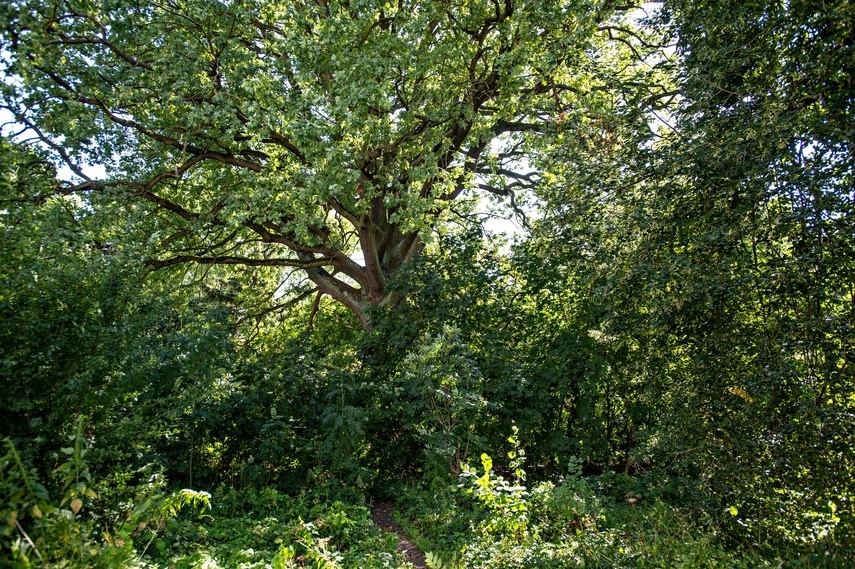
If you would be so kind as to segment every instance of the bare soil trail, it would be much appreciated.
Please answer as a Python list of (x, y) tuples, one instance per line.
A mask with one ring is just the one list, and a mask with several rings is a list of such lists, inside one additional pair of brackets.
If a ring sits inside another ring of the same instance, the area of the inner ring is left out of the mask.
[(397, 534), (399, 538), (398, 549), (416, 569), (428, 569), (424, 553), (420, 551), (418, 547), (407, 538), (404, 529), (392, 519), (391, 513), (392, 505), (388, 502), (378, 502), (371, 505), (370, 513), (373, 523), (384, 531)]

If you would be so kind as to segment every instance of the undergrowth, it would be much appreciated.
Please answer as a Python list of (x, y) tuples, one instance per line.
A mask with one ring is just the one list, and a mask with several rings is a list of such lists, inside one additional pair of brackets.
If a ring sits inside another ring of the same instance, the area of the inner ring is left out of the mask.
[[(314, 485), (294, 497), (271, 488), (217, 488), (212, 494), (185, 489), (168, 491), (162, 474), (152, 467), (101, 481), (91, 474), (85, 458), (87, 443), (79, 428), (59, 454), (63, 459), (43, 482), (34, 467), (27, 465), (10, 440), (6, 440), (0, 471), (0, 567), (19, 568), (58, 567), (208, 569), (340, 569), (344, 568), (391, 569), (411, 567), (396, 551), (398, 536), (380, 531), (371, 521), (365, 495), (328, 476), (316, 476)], [(681, 509), (668, 501), (669, 489), (666, 481), (611, 473), (583, 478), (579, 459), (569, 459), (564, 477), (526, 485), (525, 454), (513, 432), (506, 470), (497, 472), (492, 457), (482, 454), (479, 466), (463, 464), (458, 479), (442, 486), (436, 479), (429, 489), (416, 480), (402, 482), (393, 490), (398, 505), (395, 516), (426, 556), (431, 569), (521, 569), (579, 567), (691, 568), (847, 567), (845, 553), (779, 551), (733, 540), (733, 531), (725, 531), (735, 508), (720, 512)]]
[(72, 444), (59, 453), (67, 458), (50, 473), (59, 482), (52, 485), (41, 480), (36, 469), (26, 464), (11, 441), (5, 440), (5, 454), (0, 457), (0, 521), (0, 568), (103, 568), (238, 569), (341, 568), (392, 569), (408, 566), (396, 552), (397, 536), (382, 532), (372, 524), (362, 495), (329, 482), (293, 497), (272, 489), (218, 489), (212, 494), (185, 489), (168, 492), (162, 474), (146, 469), (124, 477), (114, 476), (101, 482), (91, 474), (85, 459), (86, 441), (79, 431), (70, 437)]
[(760, 568), (847, 567), (851, 561), (844, 552), (778, 550), (753, 544), (735, 542), (732, 533), (723, 531), (736, 509), (701, 513), (696, 509), (682, 509), (664, 499), (669, 493), (667, 481), (610, 473), (583, 478), (580, 461), (571, 457), (565, 476), (555, 481), (541, 481), (527, 488), (515, 431), (509, 441), (513, 447), (508, 456), (510, 480), (495, 472), (491, 456), (481, 456), (481, 468), (463, 464), (458, 483), (428, 490), (417, 484), (402, 485), (398, 493), (403, 497), (395, 514), (415, 542), (427, 553), (431, 569), (521, 569), (578, 567), (617, 568)]

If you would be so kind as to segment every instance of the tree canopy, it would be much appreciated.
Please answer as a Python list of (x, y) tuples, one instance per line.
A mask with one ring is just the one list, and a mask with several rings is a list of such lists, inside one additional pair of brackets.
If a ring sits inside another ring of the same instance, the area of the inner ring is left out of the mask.
[[(63, 193), (107, 192), (120, 209), (146, 218), (152, 267), (187, 263), (293, 267), (302, 271), (313, 287), (343, 303), (368, 326), (367, 307), (396, 301), (386, 282), (413, 256), (438, 220), (468, 213), (464, 201), (480, 192), (506, 197), (515, 209), (517, 192), (537, 186), (544, 176), (536, 165), (541, 151), (583, 122), (605, 132), (614, 106), (651, 106), (662, 87), (637, 80), (632, 58), (647, 47), (626, 17), (631, 7), (612, 2), (498, 2), (299, 2), (14, 2), (7, 6), (4, 47), (10, 55), (5, 70), (4, 105), (77, 176), (57, 189)], [(89, 177), (85, 164), (103, 165), (105, 177)]]

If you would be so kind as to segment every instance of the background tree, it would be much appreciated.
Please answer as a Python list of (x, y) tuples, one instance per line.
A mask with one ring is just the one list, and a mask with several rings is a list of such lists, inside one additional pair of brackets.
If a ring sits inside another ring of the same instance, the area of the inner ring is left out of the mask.
[[(853, 280), (853, 87), (851, 79), (853, 12), (848, 4), (669, 3), (664, 6), (660, 22), (676, 43), (677, 59), (672, 71), (680, 97), (671, 114), (614, 116), (626, 141), (612, 153), (593, 153), (574, 145), (557, 150), (556, 161), (567, 163), (566, 185), (549, 196), (553, 215), (542, 225), (565, 269), (584, 278), (591, 296), (582, 303), (625, 402), (623, 429), (636, 437), (635, 459), (643, 464), (653, 460), (702, 487), (707, 510), (738, 504), (739, 522), (754, 538), (803, 539), (805, 535), (828, 536), (834, 520), (850, 503), (853, 462), (851, 431)], [(837, 540), (851, 532), (852, 512), (846, 512)], [(652, 121), (652, 132), (633, 120)]]

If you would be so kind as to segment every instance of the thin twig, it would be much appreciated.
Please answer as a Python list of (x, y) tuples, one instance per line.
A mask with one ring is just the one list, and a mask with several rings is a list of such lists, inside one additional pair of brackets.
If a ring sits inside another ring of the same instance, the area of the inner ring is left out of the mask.
[(18, 529), (21, 533), (25, 539), (30, 545), (33, 549), (38, 559), (44, 563), (44, 561), (37, 547), (23, 528), (20, 523), (16, 518), (15, 523)]

